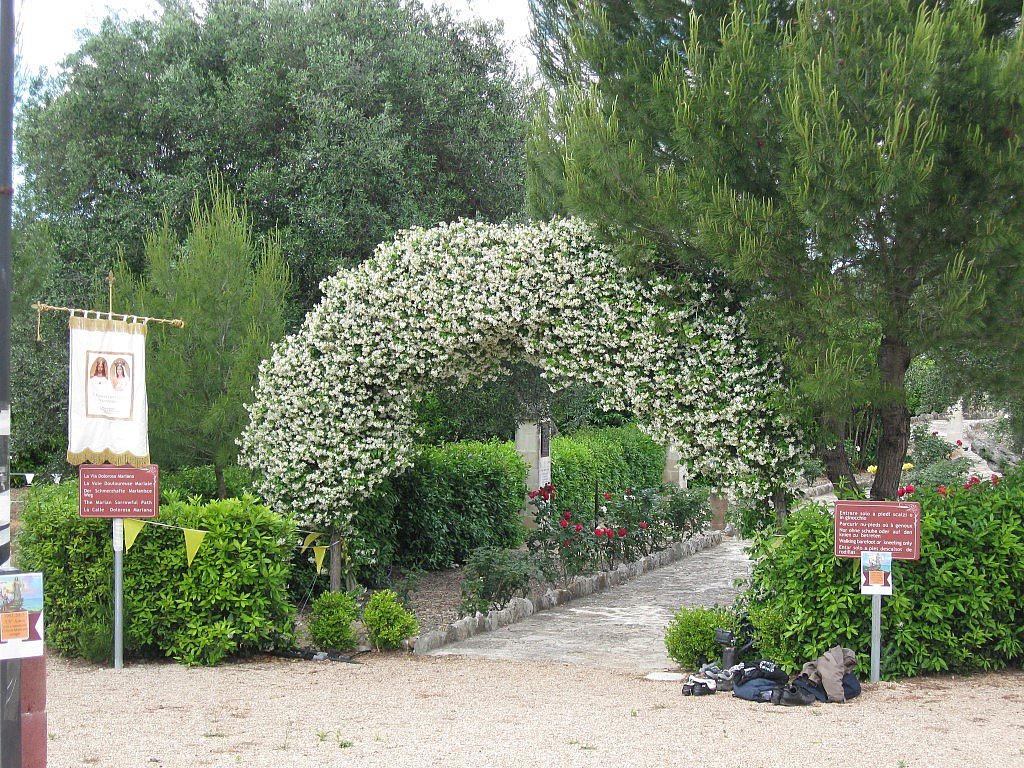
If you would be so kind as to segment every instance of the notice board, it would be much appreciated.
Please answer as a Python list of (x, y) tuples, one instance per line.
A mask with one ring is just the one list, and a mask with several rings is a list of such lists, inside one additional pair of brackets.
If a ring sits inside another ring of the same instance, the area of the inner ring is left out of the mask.
[(920, 525), (921, 511), (919, 502), (855, 501), (837, 501), (834, 516), (834, 553), (836, 557), (860, 558), (863, 551), (892, 553), (892, 559), (918, 560), (920, 556)]
[(155, 464), (142, 467), (101, 465), (82, 465), (79, 470), (80, 486), (80, 516), (86, 518), (157, 518), (159, 504), (158, 468)]

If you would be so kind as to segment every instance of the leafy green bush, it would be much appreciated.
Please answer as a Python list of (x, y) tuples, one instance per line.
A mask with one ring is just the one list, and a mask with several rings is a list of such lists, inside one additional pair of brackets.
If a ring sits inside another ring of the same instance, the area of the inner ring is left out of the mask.
[(570, 436), (558, 436), (551, 440), (552, 466), (552, 483), (558, 490), (558, 507), (577, 509), (595, 505), (595, 497), (608, 491), (619, 493), (627, 489), (651, 488), (660, 485), (664, 469), (665, 447), (656, 443), (633, 426), (581, 430)]
[(669, 656), (683, 669), (697, 670), (701, 665), (719, 657), (722, 648), (715, 640), (715, 628), (737, 630), (737, 619), (730, 610), (722, 608), (682, 607), (674, 616), (667, 629), (664, 642)]
[(352, 594), (345, 592), (324, 592), (313, 603), (312, 618), (309, 625), (310, 636), (315, 646), (324, 650), (332, 650), (345, 651), (354, 649), (359, 642), (353, 624), (358, 616), (358, 607)]
[(964, 457), (949, 459), (954, 448), (941, 437), (931, 434), (924, 425), (919, 425), (913, 429), (911, 449), (908, 458), (913, 467), (902, 475), (901, 481), (917, 488), (934, 488), (940, 486), (952, 486), (961, 485), (967, 480), (970, 470), (970, 461)]
[(399, 648), (403, 641), (416, 635), (420, 629), (414, 615), (398, 602), (396, 593), (388, 588), (374, 593), (363, 610), (363, 622), (371, 640), (378, 649)]
[(482, 547), (473, 551), (467, 560), (464, 571), (465, 575), (461, 592), (462, 596), (461, 613), (465, 615), (473, 615), (478, 612), (485, 613), (491, 609), (501, 609), (515, 596), (528, 596), (531, 580), (535, 574), (531, 559), (526, 553), (495, 547)]
[(397, 558), (402, 564), (435, 569), (463, 562), (475, 548), (486, 546), (513, 547), (521, 543), (524, 533), (520, 519), (527, 468), (511, 443), (462, 442), (438, 447), (424, 446), (412, 467), (393, 481), (397, 499), (394, 512)]
[[(162, 498), (167, 499), (170, 492), (176, 493), (179, 498), (187, 500), (197, 497), (205, 501), (212, 501), (218, 499), (216, 475), (212, 465), (182, 467), (176, 470), (160, 473), (160, 487)], [(225, 484), (228, 497), (240, 497), (247, 493), (254, 494), (254, 480), (252, 472), (238, 465), (230, 465), (224, 469)]]
[[(883, 674), (904, 677), (928, 672), (996, 669), (1024, 661), (1024, 526), (1024, 473), (1017, 473), (994, 486), (988, 483), (944, 489), (945, 495), (932, 488), (917, 487), (913, 499), (922, 503), (921, 557), (919, 561), (896, 561), (893, 566), (894, 595), (884, 599)], [(859, 592), (859, 561), (833, 557), (833, 520), (824, 507), (806, 507), (789, 516), (784, 537), (761, 536), (754, 543), (752, 585), (746, 596), (758, 634), (778, 638), (776, 661), (793, 670), (839, 643), (859, 653), (862, 674), (867, 671), (870, 645), (870, 600)], [(775, 627), (757, 626), (760, 615), (776, 616)]]
[[(147, 525), (124, 560), (125, 622), (125, 650), (128, 655), (168, 655), (186, 664), (215, 664), (226, 655), (291, 644), (294, 610), (286, 595), (290, 550), (296, 540), (293, 525), (247, 497), (196, 506), (178, 500), (160, 507), (159, 523), (209, 531), (192, 565), (188, 567), (182, 531)], [(109, 600), (112, 574), (111, 522), (104, 520), (84, 520), (78, 514), (76, 481), (56, 486), (39, 486), (30, 490), (22, 516), (22, 530), (18, 539), (18, 566), (44, 573), (48, 645), (69, 656), (85, 653), (79, 631), (90, 624), (98, 637), (103, 623), (96, 607)]]

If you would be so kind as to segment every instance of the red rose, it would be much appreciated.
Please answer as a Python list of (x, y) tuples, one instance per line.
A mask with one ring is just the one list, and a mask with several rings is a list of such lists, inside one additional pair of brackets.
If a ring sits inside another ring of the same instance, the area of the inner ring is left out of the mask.
[(598, 527), (595, 531), (595, 535), (600, 538), (601, 537), (603, 537), (604, 533), (604, 529)]
[(571, 519), (571, 510), (564, 510), (563, 517), (567, 520)]
[(614, 538), (615, 534), (614, 530), (612, 529), (606, 529), (605, 531), (605, 535), (610, 539)]
[(938, 431), (933, 431), (932, 434), (933, 436), (937, 436), (939, 434)]
[(961, 440), (958, 439), (956, 442), (956, 445), (962, 447), (963, 444)]
[(649, 525), (645, 522), (647, 521), (644, 521), (640, 523), (640, 528), (644, 530), (646, 530), (648, 526)]
[(937, 487), (937, 492), (942, 495), (945, 496), (947, 492), (946, 486), (942, 485), (941, 485)]
[(911, 485), (906, 486), (905, 490), (907, 494), (912, 494), (915, 492), (915, 488), (913, 484), (909, 484)]
[(538, 491), (529, 491), (528, 495), (530, 499), (534, 499), (538, 496)]
[(632, 492), (630, 489), (626, 489), (625, 494), (628, 495), (632, 494)]
[(609, 492), (605, 492), (603, 497), (607, 500), (613, 499), (613, 495)]
[(620, 537), (624, 537), (628, 534), (626, 533), (628, 532), (626, 528), (621, 528), (623, 529), (620, 529), (618, 534)]
[(568, 526), (568, 521), (564, 518), (560, 520), (560, 526), (564, 528)]
[(570, 542), (569, 540), (565, 540), (563, 544), (563, 548), (569, 547), (570, 546)]
[(907, 492), (906, 488), (901, 487), (897, 490), (896, 494), (898, 498), (902, 498)]
[(583, 527), (582, 524), (578, 523), (577, 523), (575, 527), (576, 532), (580, 532), (581, 531)]

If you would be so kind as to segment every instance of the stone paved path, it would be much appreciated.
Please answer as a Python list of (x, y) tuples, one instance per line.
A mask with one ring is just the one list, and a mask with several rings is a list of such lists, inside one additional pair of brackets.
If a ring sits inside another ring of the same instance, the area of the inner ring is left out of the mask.
[(428, 655), (460, 655), (509, 660), (559, 662), (632, 671), (642, 675), (652, 671), (675, 669), (676, 665), (666, 654), (663, 640), (665, 628), (680, 605), (730, 605), (738, 592), (733, 582), (748, 575), (750, 563), (744, 551), (747, 542), (726, 539), (722, 544), (642, 575), (624, 585), (574, 601), (565, 606), (538, 613), (515, 624), (437, 649)]

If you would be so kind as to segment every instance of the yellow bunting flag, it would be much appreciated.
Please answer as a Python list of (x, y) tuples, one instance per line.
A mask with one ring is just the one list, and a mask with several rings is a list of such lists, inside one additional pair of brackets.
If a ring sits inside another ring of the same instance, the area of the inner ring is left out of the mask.
[(301, 545), (300, 554), (304, 553), (309, 546), (318, 538), (324, 534), (320, 533), (310, 533), (305, 536), (302, 546)]
[(316, 566), (317, 568), (317, 573), (320, 573), (328, 546), (324, 545), (319, 546), (314, 546), (313, 548)]
[(124, 535), (124, 552), (129, 551), (133, 545), (138, 535), (146, 524), (143, 520), (128, 518), (123, 519)]
[(182, 528), (185, 540), (188, 564), (190, 566), (193, 561), (198, 550), (207, 532), (202, 530)]

